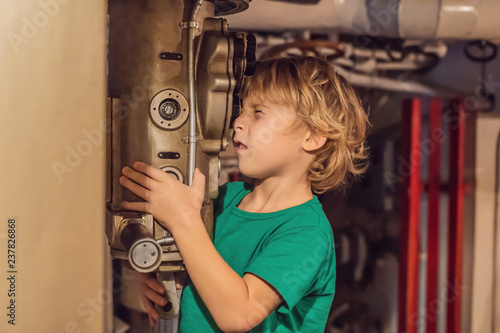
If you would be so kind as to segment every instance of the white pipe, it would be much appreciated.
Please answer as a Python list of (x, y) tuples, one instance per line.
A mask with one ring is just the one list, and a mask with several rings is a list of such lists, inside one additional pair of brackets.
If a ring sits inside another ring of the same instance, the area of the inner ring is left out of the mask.
[(226, 17), (232, 28), (240, 30), (265, 31), (274, 31), (310, 29), (342, 32), (355, 35), (362, 42), (362, 35), (385, 37), (410, 38), (421, 39), (493, 39), (500, 38), (500, 21), (497, 16), (500, 11), (500, 0), (436, 0), (426, 1), (404, 0), (375, 1), (353, 0), (321, 0), (317, 5), (302, 5), (260, 0), (252, 2), (247, 11)]
[(446, 91), (439, 89), (434, 89), (419, 83), (386, 78), (375, 76), (370, 76), (362, 74), (358, 74), (347, 71), (341, 67), (337, 66), (333, 66), (338, 74), (343, 76), (351, 85), (384, 90), (406, 93), (445, 97), (450, 96), (456, 96), (457, 92)]

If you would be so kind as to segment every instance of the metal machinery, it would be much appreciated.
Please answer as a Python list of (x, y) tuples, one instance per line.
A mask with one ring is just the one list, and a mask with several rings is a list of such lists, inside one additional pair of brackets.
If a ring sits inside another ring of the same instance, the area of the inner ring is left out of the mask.
[(232, 111), (240, 109), (237, 94), (244, 75), (252, 75), (255, 59), (255, 38), (243, 33), (229, 33), (227, 20), (213, 16), (236, 13), (245, 10), (251, 0), (109, 0), (109, 28), (108, 121), (111, 125), (107, 140), (107, 222), (106, 231), (113, 258), (122, 260), (138, 272), (157, 272), (166, 286), (169, 303), (160, 312), (161, 318), (168, 319), (178, 314), (179, 304), (172, 272), (185, 270), (182, 259), (171, 234), (156, 222), (151, 214), (120, 210), (121, 201), (142, 201), (118, 183), (122, 168), (138, 160), (152, 165), (163, 170), (187, 185), (191, 185), (194, 170), (196, 166), (207, 176), (205, 200), (202, 209), (202, 217), (208, 233), (212, 239), (212, 200), (218, 193), (219, 153), (227, 147)]

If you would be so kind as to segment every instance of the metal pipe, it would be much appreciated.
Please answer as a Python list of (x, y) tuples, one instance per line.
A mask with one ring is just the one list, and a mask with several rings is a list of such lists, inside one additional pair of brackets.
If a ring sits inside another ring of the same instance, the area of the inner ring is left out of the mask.
[(188, 23), (188, 78), (189, 100), (189, 137), (188, 135), (189, 150), (188, 185), (192, 185), (195, 167), (196, 157), (196, 143), (197, 139), (196, 134), (196, 125), (197, 119), (195, 95), (195, 84), (194, 61), (194, 47), (195, 29), (200, 26), (196, 19), (199, 10), (204, 0), (197, 0)]
[(439, 88), (432, 88), (417, 82), (405, 81), (387, 78), (354, 73), (348, 71), (339, 66), (333, 66), (338, 74), (342, 75), (352, 85), (370, 88), (407, 93), (421, 94), (423, 95), (445, 97), (456, 96), (456, 92)]
[(447, 332), (452, 333), (457, 333), (461, 332), (462, 301), (463, 261), (463, 211), (465, 186), (464, 185), (464, 160), (465, 148), (466, 112), (464, 105), (463, 100), (457, 99), (452, 101), (452, 109), (450, 117), (450, 132), (449, 155), (449, 173), (448, 232), (448, 289), (446, 313), (446, 324)]
[[(440, 171), (441, 143), (435, 138), (433, 133), (437, 133), (442, 130), (442, 113), (441, 100), (437, 99), (430, 100), (429, 124), (430, 122), (429, 137), (434, 147), (429, 154), (428, 199), (428, 209), (427, 252), (427, 271), (426, 304), (427, 314), (433, 313), (436, 300), (439, 299), (438, 291), (439, 259), (439, 237), (440, 221), (439, 217), (440, 201), (440, 184), (441, 186)], [(425, 325), (426, 333), (438, 333), (438, 321), (430, 318), (426, 318)]]
[(419, 232), (421, 183), (420, 181), (421, 169), (420, 165), (421, 155), (420, 142), (422, 122), (422, 107), (420, 99), (413, 98), (404, 101), (402, 119), (403, 132), (402, 145), (402, 155), (409, 164), (409, 171), (401, 183), (401, 224), (400, 237), (401, 241), (399, 263), (399, 291), (398, 332), (417, 333), (418, 329), (418, 321), (414, 320), (413, 315), (418, 313), (419, 259), (419, 248), (420, 236)]

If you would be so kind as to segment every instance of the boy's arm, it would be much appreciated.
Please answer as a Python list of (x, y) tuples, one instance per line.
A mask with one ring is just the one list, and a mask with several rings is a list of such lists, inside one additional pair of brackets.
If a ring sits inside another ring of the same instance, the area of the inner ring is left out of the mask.
[(269, 284), (255, 275), (247, 273), (242, 278), (228, 265), (216, 250), (207, 233), (200, 214), (205, 188), (205, 176), (196, 170), (192, 186), (186, 186), (160, 170), (144, 163), (136, 162), (132, 168), (124, 168), (120, 183), (147, 202), (123, 202), (122, 208), (127, 209), (152, 213), (158, 222), (168, 229), (172, 234), (181, 253), (190, 277), (203, 301), (221, 330), (230, 332), (247, 331), (254, 327), (267, 317), (280, 303), (281, 299), (279, 293)]
[(255, 275), (246, 273), (242, 279), (225, 261), (216, 250), (210, 239), (200, 218), (183, 224), (186, 227), (174, 229), (173, 234), (191, 279), (204, 303), (207, 307), (219, 328), (225, 332), (240, 332), (249, 330), (264, 320), (281, 302), (279, 293), (269, 284)]

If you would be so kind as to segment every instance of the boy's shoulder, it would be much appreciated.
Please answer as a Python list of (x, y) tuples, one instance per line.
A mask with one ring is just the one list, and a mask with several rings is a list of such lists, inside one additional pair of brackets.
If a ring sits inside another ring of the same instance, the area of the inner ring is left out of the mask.
[(290, 230), (294, 229), (301, 232), (321, 233), (329, 239), (332, 232), (330, 224), (322, 208), (322, 206), (317, 197), (315, 197), (305, 204), (300, 205), (297, 209), (290, 209), (286, 215), (286, 220), (280, 227), (281, 230)]

